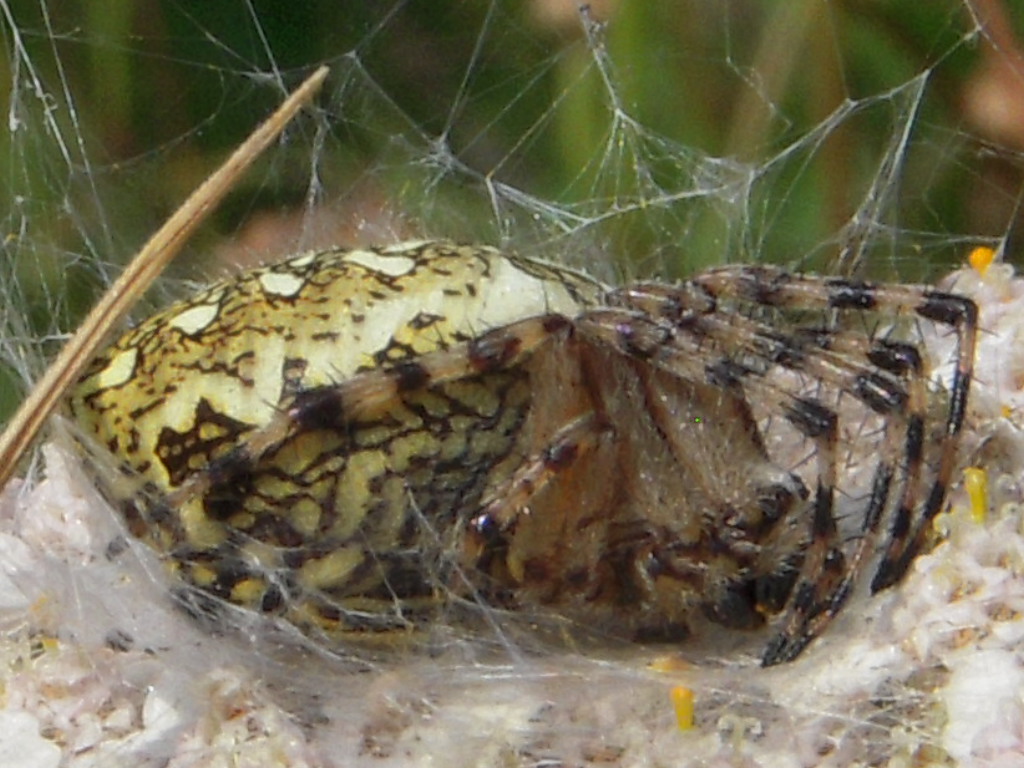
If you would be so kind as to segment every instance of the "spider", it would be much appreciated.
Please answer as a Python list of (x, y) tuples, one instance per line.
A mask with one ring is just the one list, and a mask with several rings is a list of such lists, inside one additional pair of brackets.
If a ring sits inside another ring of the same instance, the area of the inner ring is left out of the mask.
[[(223, 281), (141, 323), (93, 361), (70, 394), (70, 412), (88, 438), (144, 486), (131, 493), (111, 490), (131, 532), (159, 552), (193, 598), (227, 602), (280, 617), (323, 642), (417, 630), (457, 602), (562, 617), (584, 628), (641, 641), (681, 641), (698, 620), (745, 630), (774, 623), (761, 660), (765, 666), (792, 660), (831, 622), (874, 559), (873, 592), (899, 581), (923, 545), (952, 478), (971, 382), (977, 311), (970, 299), (924, 287), (797, 275), (766, 265), (715, 268), (675, 285), (646, 281), (612, 289), (580, 273), (476, 245), (421, 240), (383, 248), (309, 253)], [(958, 337), (954, 373), (948, 388), (931, 382), (928, 362), (906, 329), (941, 326)]]

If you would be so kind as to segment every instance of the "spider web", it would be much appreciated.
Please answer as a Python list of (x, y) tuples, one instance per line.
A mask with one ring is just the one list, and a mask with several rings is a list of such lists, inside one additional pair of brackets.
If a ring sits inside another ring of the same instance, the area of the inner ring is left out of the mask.
[[(910, 4), (603, 2), (584, 9), (552, 0), (431, 3), (306, 4), (294, 12), (268, 3), (144, 2), (99, 12), (87, 3), (0, 2), (4, 49), (4, 257), (0, 264), (0, 407), (10, 412), (63, 338), (148, 234), (293, 85), (318, 63), (332, 67), (325, 93), (265, 155), (147, 299), (138, 316), (199, 282), (314, 245), (379, 243), (429, 235), (484, 242), (586, 269), (601, 279), (678, 278), (713, 264), (762, 262), (888, 280), (938, 280), (980, 242), (1013, 254), (1020, 186), (1022, 76), (1015, 18), (997, 0)], [(943, 658), (912, 664), (891, 627), (922, 622), (935, 605), (906, 596), (920, 583), (853, 609), (832, 629), (828, 653), (766, 672), (716, 658), (707, 669), (651, 671), (637, 655), (595, 661), (581, 654), (534, 655), (507, 637), (506, 660), (444, 663), (415, 657), (397, 667), (358, 672), (308, 648), (290, 659), (260, 625), (245, 625), (240, 638), (206, 633), (168, 607), (162, 578), (141, 553), (129, 564), (103, 557), (117, 529), (87, 502), (72, 460), (50, 447), (47, 476), (70, 475), (70, 489), (39, 486), (38, 455), (27, 469), (30, 480), (2, 496), (6, 572), (0, 611), (8, 679), (0, 732), (40, 734), (0, 743), (0, 754), (33, 754), (39, 765), (211, 765), (228, 752), (256, 764), (319, 765), (448, 763), (461, 765), (658, 764), (785, 765), (996, 759), (997, 718), (1018, 740), (1024, 712), (1009, 681), (993, 692)], [(697, 727), (680, 733), (667, 692), (678, 684), (697, 692)], [(970, 531), (993, 564), (1017, 545), (997, 531)], [(985, 647), (969, 665), (1004, 670), (1008, 651)], [(987, 709), (973, 726), (955, 719), (974, 695)], [(974, 614), (934, 620), (956, 628), (973, 627)], [(980, 574), (970, 555), (955, 567)]]

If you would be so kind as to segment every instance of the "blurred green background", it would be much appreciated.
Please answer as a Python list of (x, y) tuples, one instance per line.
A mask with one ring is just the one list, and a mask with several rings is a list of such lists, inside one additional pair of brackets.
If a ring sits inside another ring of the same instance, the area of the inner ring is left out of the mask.
[[(764, 261), (902, 279), (929, 279), (961, 261), (972, 243), (1002, 238), (1014, 254), (1024, 129), (1024, 87), (1016, 32), (1024, 19), (1022, 2), (873, 2), (626, 0), (593, 3), (583, 18), (574, 3), (548, 0), (439, 2), (135, 0), (131, 2), (11, 0), (4, 5), (3, 109), (8, 125), (0, 138), (5, 234), (0, 280), (6, 301), (0, 361), (0, 419), (4, 421), (56, 344), (158, 224), (270, 110), (315, 64), (328, 63), (334, 71), (316, 117), (305, 117), (244, 181), (175, 268), (179, 279), (225, 274), (233, 262), (267, 258), (280, 243), (313, 241), (309, 201), (318, 202), (335, 222), (316, 226), (338, 241), (422, 234), (477, 238), (588, 266), (605, 277), (655, 274), (671, 278), (723, 261)], [(180, 286), (169, 280), (150, 302), (162, 302)], [(257, 218), (272, 232), (252, 238)]]

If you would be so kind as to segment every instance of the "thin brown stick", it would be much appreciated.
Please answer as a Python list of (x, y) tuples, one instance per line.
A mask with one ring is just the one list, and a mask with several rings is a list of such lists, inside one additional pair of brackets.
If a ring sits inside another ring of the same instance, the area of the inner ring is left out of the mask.
[(119, 322), (236, 182), (238, 178), (283, 130), (295, 115), (313, 96), (321, 86), (328, 73), (327, 67), (320, 67), (284, 101), (282, 105), (235, 150), (225, 163), (203, 182), (145, 245), (95, 306), (28, 395), (0, 437), (0, 489), (10, 479), (18, 463), (72, 382), (76, 380), (111, 328)]

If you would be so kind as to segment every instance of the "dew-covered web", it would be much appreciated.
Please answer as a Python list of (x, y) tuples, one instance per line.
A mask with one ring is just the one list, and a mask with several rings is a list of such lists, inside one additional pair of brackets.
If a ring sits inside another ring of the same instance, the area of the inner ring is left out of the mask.
[[(553, 0), (428, 3), (208, 3), (173, 0), (118, 4), (0, 0), (5, 126), (0, 132), (4, 236), (0, 275), (0, 412), (7, 418), (62, 341), (147, 236), (292, 87), (320, 63), (332, 69), (323, 93), (245, 177), (144, 301), (136, 319), (197, 284), (313, 246), (387, 243), (424, 236), (487, 243), (582, 269), (610, 283), (639, 277), (675, 280), (715, 264), (760, 263), (888, 281), (940, 281), (982, 243), (1015, 260), (1024, 99), (1020, 10), (1007, 0), (916, 3), (600, 2), (585, 8)], [(605, 655), (534, 651), (494, 627), (501, 653), (409, 654), (392, 663), (356, 667), (241, 615), (234, 630), (202, 626), (172, 607), (164, 574), (140, 548), (116, 546), (119, 522), (94, 497), (66, 438), (33, 455), (0, 500), (0, 754), (33, 765), (217, 765), (228, 754), (244, 765), (590, 765), (925, 765), (1002, 758), (1020, 748), (1019, 673), (983, 676), (985, 670), (1015, 669), (1024, 596), (1008, 587), (1024, 552), (1008, 519), (959, 533), (976, 548), (950, 552), (898, 592), (854, 604), (829, 632), (823, 652), (771, 670), (756, 668), (754, 656), (716, 654), (694, 667), (619, 647)], [(696, 695), (696, 726), (681, 731), (670, 693), (680, 685)], [(983, 437), (1016, 429), (992, 425), (987, 411), (974, 425)], [(977, 604), (948, 605), (957, 587), (982, 596)], [(1012, 474), (1016, 455), (984, 454)], [(1017, 488), (1012, 478), (998, 492), (1011, 499)]]

